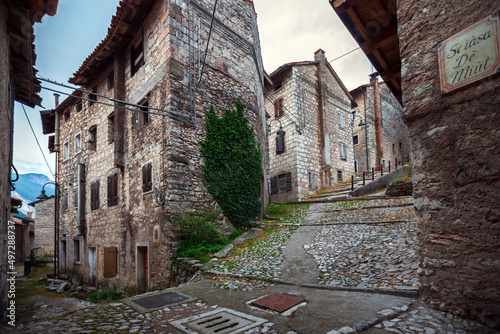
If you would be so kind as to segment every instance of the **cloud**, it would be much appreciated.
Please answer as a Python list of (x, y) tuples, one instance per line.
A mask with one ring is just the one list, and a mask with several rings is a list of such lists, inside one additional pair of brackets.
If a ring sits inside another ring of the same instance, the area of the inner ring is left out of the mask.
[[(284, 63), (314, 59), (314, 52), (320, 48), (324, 50), (328, 59), (332, 60), (358, 47), (357, 44), (342, 23), (327, 0), (254, 0), (255, 5), (258, 16), (259, 31), (264, 65), (269, 74)], [(372, 72), (370, 63), (362, 51), (358, 50), (332, 63), (332, 65), (348, 89), (353, 89), (368, 82), (368, 75)]]

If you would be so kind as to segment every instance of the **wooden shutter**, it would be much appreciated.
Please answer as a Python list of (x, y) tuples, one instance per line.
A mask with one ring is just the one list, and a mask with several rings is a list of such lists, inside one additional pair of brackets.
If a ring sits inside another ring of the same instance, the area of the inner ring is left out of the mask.
[(278, 193), (278, 177), (276, 176), (271, 178), (271, 194), (275, 194)]
[(111, 175), (107, 177), (107, 203), (108, 207), (112, 206), (113, 191), (112, 188), (112, 175)]
[(287, 191), (292, 189), (292, 179), (291, 172), (287, 172), (286, 175), (286, 184), (287, 188), (286, 189)]
[(142, 183), (143, 192), (147, 192), (152, 190), (152, 163), (150, 162), (142, 166), (142, 175), (143, 185)]
[(97, 181), (95, 183), (95, 209), (99, 209), (100, 205), (100, 183), (101, 182)]
[(104, 250), (104, 268), (103, 272), (104, 278), (107, 278), (116, 277), (117, 273), (117, 248), (115, 247), (104, 247), (103, 252)]
[(118, 173), (117, 173), (113, 175), (113, 190), (114, 194), (113, 201), (113, 205), (118, 205)]

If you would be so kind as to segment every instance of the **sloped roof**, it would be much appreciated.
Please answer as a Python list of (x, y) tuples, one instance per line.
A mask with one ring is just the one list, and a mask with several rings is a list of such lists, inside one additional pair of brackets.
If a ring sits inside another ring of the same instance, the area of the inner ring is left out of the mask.
[(399, 42), (397, 32), (397, 13), (396, 2), (392, 0), (329, 0), (331, 5), (339, 17), (383, 79), (401, 105), (402, 103), (401, 76), (401, 61), (399, 51)]

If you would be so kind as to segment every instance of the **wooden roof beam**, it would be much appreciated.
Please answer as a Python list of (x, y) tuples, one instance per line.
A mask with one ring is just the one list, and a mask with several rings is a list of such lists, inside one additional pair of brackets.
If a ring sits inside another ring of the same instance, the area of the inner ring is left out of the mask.
[(352, 8), (357, 2), (357, 0), (330, 0), (331, 5), (333, 6), (338, 13), (343, 13)]
[(362, 50), (369, 53), (372, 53), (374, 49), (375, 49), (379, 48), (381, 43), (391, 38), (397, 38), (397, 28), (396, 26), (392, 26), (378, 34), (378, 35), (372, 38), (365, 41), (366, 42), (361, 45)]

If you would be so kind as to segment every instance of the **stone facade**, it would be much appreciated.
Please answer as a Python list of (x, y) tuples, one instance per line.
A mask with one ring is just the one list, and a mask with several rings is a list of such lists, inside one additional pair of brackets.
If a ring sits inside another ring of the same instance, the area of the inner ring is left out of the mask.
[[(408, 134), (408, 130), (402, 119), (403, 113), (403, 109), (394, 96), (383, 82), (379, 82), (376, 75), (372, 75), (371, 83), (357, 88), (351, 92), (358, 106), (355, 110), (357, 116), (354, 121), (353, 132), (354, 158), (356, 162), (357, 172), (369, 171), (373, 168), (380, 169), (380, 165), (385, 163), (385, 168), (389, 168), (389, 161), (393, 170), (397, 162), (397, 168), (401, 168), (403, 160), (406, 163), (410, 154), (410, 143)], [(358, 126), (361, 118), (366, 125), (364, 126)]]
[[(219, 114), (234, 106), (234, 100), (239, 97), (247, 105), (246, 116), (254, 127), (263, 152), (267, 150), (266, 144), (262, 65), (256, 17), (252, 3), (247, 1), (218, 1), (209, 47), (206, 48), (214, 1), (160, 0), (156, 1), (130, 0), (121, 4), (108, 35), (70, 81), (82, 85), (86, 90), (155, 109), (119, 108), (123, 104), (110, 102), (103, 97), (97, 97), (97, 102), (108, 102), (112, 106), (91, 102), (96, 98), (90, 93), (74, 93), (82, 96), (68, 98), (55, 110), (60, 119), (59, 154), (59, 183), (62, 191), (60, 223), (60, 271), (99, 287), (115, 284), (119, 288), (140, 292), (145, 290), (163, 288), (169, 285), (171, 265), (176, 245), (171, 216), (184, 210), (209, 208), (215, 204), (203, 186), (199, 143), (204, 137), (204, 113), (213, 104)], [(126, 52), (106, 54), (113, 41), (115, 31), (129, 28), (123, 17), (135, 17), (140, 4), (151, 9), (134, 29), (136, 35), (119, 47)], [(264, 182), (262, 194), (263, 209), (268, 201), (268, 190)], [(101, 70), (92, 73), (94, 66), (100, 66)], [(263, 156), (264, 173), (268, 161)], [(206, 64), (202, 64), (207, 49)]]
[[(300, 201), (319, 190), (327, 188), (338, 182), (348, 180), (354, 173), (354, 157), (352, 141), (351, 111), (354, 101), (336, 73), (327, 61), (323, 50), (317, 50), (314, 61), (285, 64), (272, 73), (270, 77), (272, 81), (266, 85), (267, 94), (266, 109), (270, 117), (269, 153), (270, 159), (270, 187), (273, 193), (271, 198), (272, 202), (281, 202)], [(285, 132), (284, 147), (277, 146), (276, 134), (281, 124)]]
[(36, 209), (36, 214), (34, 228), (34, 247), (37, 248), (36, 256), (42, 256), (46, 253), (54, 254), (54, 227), (55, 209), (54, 204), (55, 198), (53, 197), (46, 200), (42, 200), (31, 203)]
[(441, 94), (438, 64), (438, 44), (499, 10), (498, 0), (478, 1), (464, 0), (458, 7), (454, 1), (424, 1), (398, 0), (398, 30), (402, 65), (401, 69), (404, 106), (406, 110), (404, 116), (410, 134), (414, 163), (413, 177), (415, 204), (419, 227), (422, 298), (433, 307), (452, 312), (461, 316), (476, 319), (493, 328), (500, 329), (500, 203), (498, 194), (500, 186), (500, 133), (498, 124), (500, 99), (500, 82), (498, 73), (461, 89), (447, 94)]

